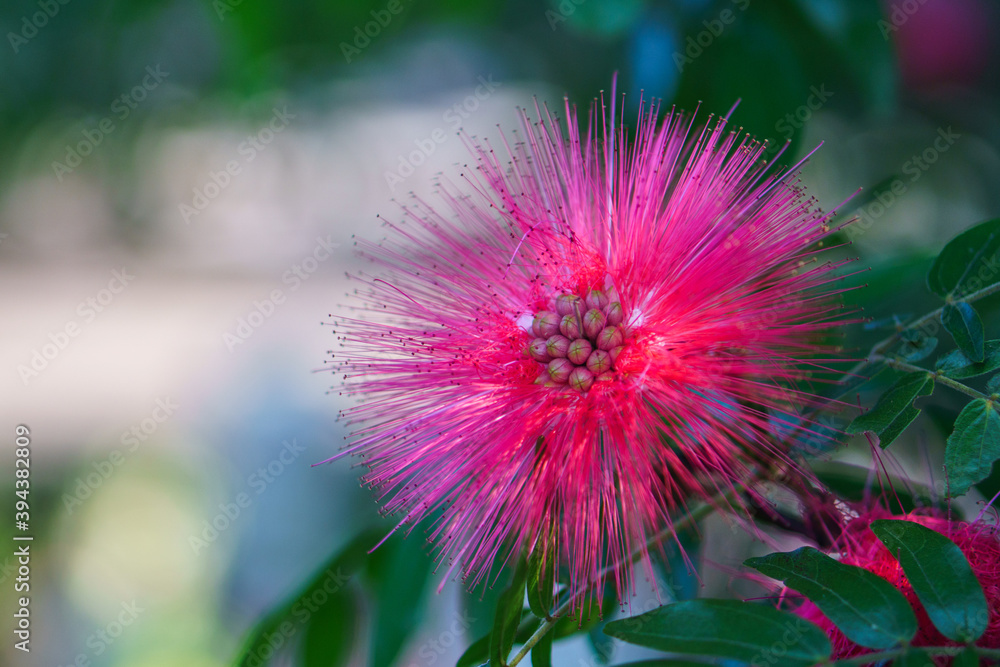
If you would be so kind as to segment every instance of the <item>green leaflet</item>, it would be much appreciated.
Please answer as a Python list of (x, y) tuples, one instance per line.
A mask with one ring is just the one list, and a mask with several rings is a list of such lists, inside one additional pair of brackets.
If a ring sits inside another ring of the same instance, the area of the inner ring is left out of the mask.
[(983, 591), (968, 562), (957, 545), (942, 534), (914, 522), (902, 520), (877, 520), (872, 522), (871, 529), (900, 563), (914, 591), (937, 629), (948, 638), (963, 642), (972, 642), (979, 638), (987, 627), (989, 611)]
[(784, 581), (787, 586), (810, 599), (849, 639), (862, 646), (875, 649), (888, 649), (911, 640), (917, 630), (917, 619), (907, 599), (888, 581), (862, 568), (841, 563), (811, 547), (805, 547), (788, 553), (773, 553), (763, 557), (748, 559), (745, 564), (770, 577)]
[(934, 378), (928, 373), (908, 373), (901, 378), (880, 397), (872, 409), (854, 419), (846, 429), (847, 433), (854, 434), (870, 431), (878, 435), (881, 447), (885, 448), (901, 434), (916, 418), (921, 411), (912, 404), (918, 397), (929, 395), (934, 391)]

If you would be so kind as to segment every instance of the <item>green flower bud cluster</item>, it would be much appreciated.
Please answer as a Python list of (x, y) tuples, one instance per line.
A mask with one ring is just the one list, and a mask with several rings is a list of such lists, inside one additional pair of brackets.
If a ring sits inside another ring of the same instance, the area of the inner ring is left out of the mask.
[(531, 329), (535, 337), (528, 346), (527, 354), (544, 367), (536, 383), (548, 386), (569, 386), (584, 393), (596, 382), (613, 379), (614, 364), (624, 345), (625, 333), (623, 325), (624, 313), (616, 291), (612, 288), (604, 291), (595, 289), (583, 296), (572, 294), (561, 294), (556, 298), (554, 310), (543, 310), (534, 314)]

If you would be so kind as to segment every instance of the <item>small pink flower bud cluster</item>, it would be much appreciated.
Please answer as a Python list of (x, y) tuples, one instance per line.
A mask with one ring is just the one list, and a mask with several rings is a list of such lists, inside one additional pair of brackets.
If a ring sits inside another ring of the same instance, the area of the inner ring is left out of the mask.
[(626, 336), (622, 324), (624, 313), (616, 291), (612, 288), (604, 291), (595, 289), (583, 296), (572, 294), (561, 294), (555, 300), (554, 311), (546, 310), (537, 312), (533, 319), (531, 329), (536, 338), (528, 345), (527, 354), (545, 367), (535, 384), (550, 386), (569, 386), (584, 393), (596, 382), (613, 379), (614, 363), (623, 348)]

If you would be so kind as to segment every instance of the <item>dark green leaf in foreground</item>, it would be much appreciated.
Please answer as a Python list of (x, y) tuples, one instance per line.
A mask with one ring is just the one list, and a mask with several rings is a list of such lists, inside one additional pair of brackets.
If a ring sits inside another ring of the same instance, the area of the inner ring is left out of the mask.
[(935, 365), (936, 369), (946, 376), (953, 379), (966, 379), (992, 372), (1000, 368), (1000, 340), (991, 340), (984, 343), (984, 361), (980, 363), (974, 362), (960, 350), (955, 350), (939, 358)]
[(994, 219), (979, 224), (963, 232), (947, 243), (933, 263), (928, 274), (927, 283), (931, 291), (942, 297), (950, 295), (961, 297), (1000, 281), (1000, 219)]
[(917, 620), (912, 608), (904, 596), (888, 581), (862, 568), (841, 563), (811, 547), (806, 547), (787, 553), (773, 553), (763, 557), (748, 559), (745, 564), (768, 576), (782, 581), (790, 588), (807, 597), (852, 641), (862, 646), (875, 649), (888, 649), (911, 640), (917, 630)]
[[(718, 662), (701, 662), (689, 660), (675, 659), (655, 659), (645, 661), (625, 663), (614, 667), (708, 667), (719, 664)], [(733, 666), (733, 662), (728, 662), (727, 665)]]
[(975, 399), (965, 406), (956, 420), (954, 430), (947, 440), (945, 463), (948, 476), (950, 496), (959, 496), (965, 494), (971, 486), (987, 478), (991, 473), (994, 463), (1000, 456), (1000, 416), (993, 401), (988, 399)]
[(371, 529), (356, 538), (326, 564), (299, 593), (271, 612), (254, 627), (242, 646), (235, 663), (238, 667), (262, 667), (270, 663), (276, 647), (293, 643), (300, 636), (300, 664), (315, 665), (318, 654), (322, 653), (322, 663), (325, 667), (346, 664), (352, 652), (355, 637), (356, 601), (349, 587), (350, 581), (366, 560), (368, 551), (382, 535), (381, 531)]
[(490, 637), (490, 664), (495, 666), (507, 665), (506, 660), (514, 643), (523, 610), (523, 604), (527, 574), (527, 561), (522, 557), (518, 563), (509, 587), (501, 595), (497, 604), (493, 627)]
[[(655, 649), (679, 654), (731, 659), (747, 663), (797, 665), (810, 665), (829, 659), (831, 645), (825, 633), (815, 625), (795, 615), (766, 606), (733, 600), (699, 599), (671, 604), (634, 617), (610, 622), (604, 628), (605, 633), (623, 641)], [(784, 653), (779, 658), (776, 654), (779, 649)]]
[(426, 551), (426, 542), (415, 535), (404, 539), (400, 534), (383, 544), (370, 555), (368, 563), (369, 587), (374, 592), (375, 602), (369, 663), (373, 667), (387, 667), (393, 663), (407, 639), (422, 622), (423, 601), (427, 582), (433, 563)]
[(932, 394), (934, 387), (933, 377), (928, 373), (908, 373), (901, 378), (880, 397), (872, 409), (854, 419), (847, 428), (847, 433), (854, 434), (870, 431), (878, 435), (881, 447), (885, 448), (901, 434), (916, 418), (921, 411), (913, 405), (916, 398)]
[(303, 667), (330, 667), (336, 665), (347, 664), (353, 639), (358, 633), (357, 622), (359, 607), (354, 595), (349, 591), (342, 591), (331, 595), (325, 603), (317, 606), (317, 610), (310, 618), (306, 626), (302, 643), (299, 648), (299, 664)]
[(948, 303), (943, 308), (941, 318), (944, 326), (952, 336), (959, 348), (968, 359), (975, 363), (982, 363), (984, 359), (984, 330), (982, 322), (976, 310), (967, 302)]
[(969, 647), (954, 657), (950, 667), (979, 667), (980, 663), (980, 657), (974, 648)]
[(918, 648), (910, 648), (901, 656), (895, 659), (892, 663), (895, 667), (935, 667), (935, 662), (932, 658), (929, 653)]
[(531, 661), (532, 667), (552, 667), (552, 645), (554, 637), (552, 632), (546, 632), (531, 650)]
[[(474, 667), (489, 663), (489, 656), (491, 637), (492, 633), (488, 633), (473, 642), (460, 657), (456, 663), (456, 667)], [(515, 636), (515, 643), (525, 643), (534, 632), (540, 624), (538, 618), (528, 617), (522, 621)]]
[(902, 520), (876, 520), (870, 525), (875, 534), (898, 560), (914, 591), (937, 629), (948, 638), (962, 642), (972, 642), (979, 638), (987, 627), (989, 612), (983, 591), (968, 562), (958, 546), (944, 535), (914, 522)]

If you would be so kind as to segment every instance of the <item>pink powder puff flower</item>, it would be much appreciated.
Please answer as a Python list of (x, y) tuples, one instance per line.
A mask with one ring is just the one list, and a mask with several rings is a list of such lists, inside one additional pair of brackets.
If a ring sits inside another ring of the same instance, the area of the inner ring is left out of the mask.
[(815, 261), (831, 216), (819, 211), (790, 172), (776, 175), (762, 159), (767, 146), (727, 128), (727, 117), (696, 127), (692, 116), (673, 110), (658, 122), (659, 105), (641, 106), (633, 139), (596, 101), (582, 138), (576, 112), (567, 101), (565, 129), (546, 107), (535, 107), (537, 121), (522, 111), (523, 136), (496, 145), (467, 139), (476, 162), (461, 173), (459, 184), (440, 184), (441, 210), (416, 197), (380, 244), (362, 242), (362, 253), (375, 267), (374, 275), (357, 275), (358, 313), (335, 323), (341, 346), (332, 363), (348, 395), (362, 399), (342, 413), (353, 432), (343, 454), (359, 454), (385, 514), (399, 516), (401, 528), (429, 519), (428, 538), (437, 544), (440, 557), (472, 587), (488, 578), (493, 564), (525, 549), (543, 549), (546, 567), (560, 568), (570, 596), (612, 576), (620, 600), (634, 593), (634, 574), (620, 564), (636, 549), (645, 573), (653, 575), (646, 542), (692, 501), (706, 501), (751, 479), (755, 466), (788, 465), (790, 455), (775, 433), (815, 398), (800, 386), (823, 375), (835, 349), (822, 341), (843, 316), (830, 271), (840, 264)]

